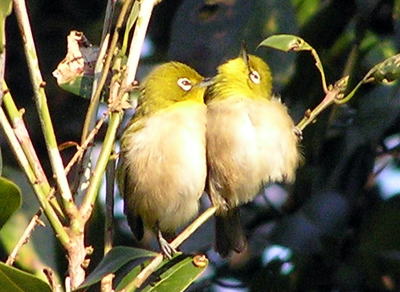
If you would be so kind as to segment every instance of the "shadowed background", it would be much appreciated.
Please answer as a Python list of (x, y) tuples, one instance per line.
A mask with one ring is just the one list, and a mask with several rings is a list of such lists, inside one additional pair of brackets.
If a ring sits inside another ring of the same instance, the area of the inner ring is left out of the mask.
[[(253, 202), (242, 208), (243, 219), (250, 242), (249, 250), (228, 260), (221, 260), (212, 250), (213, 232), (211, 223), (206, 224), (182, 247), (186, 252), (205, 251), (211, 259), (210, 271), (189, 289), (196, 291), (398, 291), (400, 287), (400, 233), (397, 226), (400, 221), (400, 176), (398, 151), (400, 142), (400, 106), (399, 85), (395, 83), (387, 86), (377, 85), (364, 86), (350, 104), (332, 107), (318, 117), (318, 122), (305, 129), (303, 144), (305, 163), (298, 171), (298, 178), (293, 186), (271, 186)], [(140, 63), (139, 80), (153, 65), (170, 60), (177, 60), (188, 64), (207, 76), (212, 76), (218, 64), (238, 55), (242, 40), (246, 42), (250, 52), (260, 56), (270, 64), (274, 78), (274, 92), (280, 95), (288, 106), (295, 121), (299, 121), (306, 109), (315, 107), (323, 97), (320, 79), (309, 53), (283, 53), (264, 48), (255, 49), (261, 41), (272, 34), (283, 33), (297, 34), (311, 44), (319, 53), (327, 75), (327, 82), (333, 83), (343, 76), (350, 75), (350, 87), (360, 80), (373, 65), (399, 51), (399, 1), (379, 0), (294, 0), (290, 1), (268, 0), (164, 0), (155, 8), (148, 34), (148, 49)], [(100, 38), (106, 1), (41, 0), (28, 2), (34, 35), (45, 81), (50, 109), (59, 143), (80, 140), (81, 127), (88, 104), (87, 100), (71, 95), (57, 87), (51, 73), (66, 54), (66, 37), (71, 29), (82, 31), (92, 43), (97, 44)], [(32, 139), (45, 167), (49, 167), (44, 143), (35, 109), (20, 37), (13, 14), (7, 21), (7, 65), (6, 78), (13, 96), (19, 107), (25, 108), (25, 116)], [(64, 256), (55, 246), (50, 233), (40, 229), (33, 237), (38, 253), (48, 263), (61, 269)], [(100, 253), (102, 238), (102, 202), (88, 227), (90, 244)], [(5, 141), (0, 139), (5, 167), (4, 174), (21, 184), (23, 179)], [(126, 245), (138, 244), (133, 242), (117, 203), (117, 224), (116, 243)], [(32, 214), (36, 209), (29, 187), (24, 187), (24, 214)], [(67, 162), (72, 152), (68, 150), (62, 153)], [(95, 256), (91, 268), (99, 260)]]

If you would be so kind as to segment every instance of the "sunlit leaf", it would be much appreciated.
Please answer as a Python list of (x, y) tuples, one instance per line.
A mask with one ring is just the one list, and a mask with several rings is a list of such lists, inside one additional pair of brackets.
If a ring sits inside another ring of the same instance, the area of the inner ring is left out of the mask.
[(262, 46), (269, 47), (286, 52), (293, 51), (309, 51), (315, 60), (315, 65), (319, 71), (321, 76), (321, 80), (324, 91), (327, 92), (327, 88), (326, 79), (323, 67), (317, 52), (313, 47), (309, 45), (306, 41), (299, 37), (294, 35), (284, 34), (280, 34), (278, 35), (274, 35), (269, 37), (260, 43), (258, 47)]
[(259, 46), (271, 47), (272, 48), (287, 52), (289, 51), (293, 51), (312, 50), (312, 48), (308, 43), (298, 36), (285, 34), (281, 34), (279, 35), (274, 35), (269, 37), (260, 43)]
[(114, 272), (130, 261), (137, 259), (151, 257), (152, 257), (158, 254), (147, 250), (141, 249), (122, 246), (115, 247), (109, 252), (106, 255), (103, 259), (95, 269), (86, 279), (81, 285), (80, 288), (88, 287), (98, 282), (106, 275)]
[(20, 207), (21, 203), (21, 192), (18, 186), (11, 181), (3, 177), (0, 177), (0, 229), (4, 225), (13, 213)]
[[(141, 291), (153, 292), (156, 291), (183, 291), (188, 287), (204, 272), (208, 265), (208, 259), (204, 256), (189, 256), (180, 254), (171, 260), (165, 260), (164, 263), (153, 275), (157, 281), (148, 283), (145, 287), (141, 287)], [(132, 278), (127, 279), (123, 279), (116, 289), (117, 292), (126, 287), (126, 284), (130, 283)], [(127, 289), (127, 292), (134, 290), (132, 289)], [(125, 277), (132, 276), (132, 274), (129, 274)]]
[(0, 290), (3, 291), (33, 292), (41, 292), (52, 291), (50, 287), (47, 283), (36, 277), (30, 274), (23, 271), (10, 266), (5, 265), (4, 263), (0, 262)]

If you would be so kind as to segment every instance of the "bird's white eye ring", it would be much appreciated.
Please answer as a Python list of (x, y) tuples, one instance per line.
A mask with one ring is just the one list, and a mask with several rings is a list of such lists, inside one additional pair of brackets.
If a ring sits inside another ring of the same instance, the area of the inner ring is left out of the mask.
[(249, 77), (252, 82), (256, 84), (259, 84), (261, 80), (261, 78), (258, 72), (253, 70), (253, 71), (250, 72)]
[(185, 91), (189, 91), (192, 87), (192, 84), (190, 80), (186, 78), (179, 78), (177, 82), (177, 85), (182, 89)]

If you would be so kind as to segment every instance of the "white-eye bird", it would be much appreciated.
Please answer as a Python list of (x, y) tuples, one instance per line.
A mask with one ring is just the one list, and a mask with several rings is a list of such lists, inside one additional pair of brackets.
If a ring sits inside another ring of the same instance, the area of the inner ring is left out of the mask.
[(206, 177), (206, 146), (205, 142), (206, 120), (206, 106), (203, 99), (204, 92), (206, 88), (202, 81), (203, 77), (187, 65), (177, 62), (169, 62), (154, 69), (147, 77), (143, 84), (136, 112), (123, 134), (121, 140), (121, 148), (117, 174), (119, 188), (124, 200), (124, 212), (133, 233), (138, 240), (142, 239), (145, 226), (155, 231), (161, 248), (169, 258), (174, 251), (163, 237), (170, 238), (176, 230), (198, 214), (199, 201), (204, 189)]
[(205, 94), (205, 99), (207, 106), (207, 148), (208, 180), (206, 188), (213, 204), (218, 207), (216, 214), (216, 249), (222, 256), (226, 256), (232, 251), (241, 252), (245, 247), (247, 242), (240, 225), (239, 206), (252, 200), (262, 190), (264, 185), (273, 182), (292, 182), (295, 177), (295, 172), (301, 160), (295, 126), (284, 104), (272, 95), (272, 78), (270, 70), (267, 64), (257, 56), (248, 55), (243, 48), (239, 57), (228, 61), (217, 68), (217, 73)]

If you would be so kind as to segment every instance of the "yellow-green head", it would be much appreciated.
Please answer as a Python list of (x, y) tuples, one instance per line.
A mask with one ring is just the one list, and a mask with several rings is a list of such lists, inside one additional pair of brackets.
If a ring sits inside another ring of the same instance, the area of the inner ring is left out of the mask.
[(207, 92), (206, 102), (216, 99), (224, 99), (233, 96), (240, 96), (255, 99), (262, 98), (271, 99), (272, 81), (271, 73), (268, 65), (259, 57), (252, 55), (248, 55), (243, 48), (239, 57), (230, 60), (218, 67), (217, 74), (213, 79), (213, 85), (210, 86)]
[(193, 102), (204, 103), (203, 98), (205, 87), (202, 83), (203, 77), (193, 69), (183, 63), (175, 62), (169, 62), (155, 68), (147, 77), (143, 83), (141, 95), (139, 99), (139, 105), (137, 111), (136, 116), (141, 116), (150, 114), (168, 108), (168, 107), (177, 103), (186, 101)]

